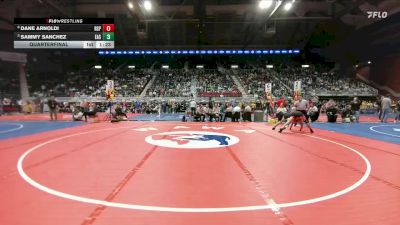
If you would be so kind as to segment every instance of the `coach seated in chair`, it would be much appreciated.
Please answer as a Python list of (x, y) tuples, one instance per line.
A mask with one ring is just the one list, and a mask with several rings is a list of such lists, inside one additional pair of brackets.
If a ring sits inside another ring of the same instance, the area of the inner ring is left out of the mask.
[(84, 117), (84, 113), (82, 108), (79, 106), (75, 106), (77, 107), (73, 107), (72, 110), (72, 117), (73, 121), (82, 121), (83, 117)]
[(215, 117), (216, 122), (217, 120), (218, 115), (219, 111), (219, 108), (217, 113), (215, 110), (216, 110), (216, 106), (215, 106), (211, 103), (209, 106), (211, 107), (206, 107), (207, 111), (207, 114), (205, 115), (209, 116), (209, 122), (212, 122)]
[(96, 116), (96, 112), (97, 112), (95, 103), (86, 103), (84, 107), (83, 114), (83, 115), (85, 118), (85, 122), (87, 122), (87, 118), (90, 117), (94, 117)]
[(332, 108), (327, 109), (326, 112), (328, 122), (335, 123), (337, 119), (337, 113), (338, 111), (336, 107), (332, 107)]
[(239, 105), (238, 105), (234, 107), (232, 113), (233, 111), (232, 122), (239, 122), (240, 117), (241, 109)]
[(127, 116), (123, 111), (121, 106), (118, 102), (115, 106), (113, 114), (113, 118), (112, 121), (116, 121), (116, 122), (120, 121), (124, 121), (128, 120), (128, 117)]
[(231, 121), (233, 121), (233, 109), (232, 105), (229, 104), (225, 111), (224, 117), (223, 118), (223, 122), (227, 121), (226, 120), (226, 118), (231, 118)]
[(354, 111), (351, 110), (351, 106), (349, 105), (348, 104), (342, 112), (342, 123), (347, 123), (354, 122), (355, 116), (355, 115)]
[(204, 123), (205, 119), (205, 114), (203, 108), (203, 106), (202, 105), (198, 105), (196, 109), (195, 113), (193, 117), (194, 121), (203, 121)]
[(314, 105), (315, 106), (310, 107), (307, 113), (312, 123), (313, 122), (314, 122), (318, 120), (320, 112), (319, 113), (318, 107)]
[(203, 107), (203, 112), (205, 117), (209, 117), (209, 120), (211, 123), (213, 116), (212, 106), (210, 109), (209, 105), (205, 104)]
[(216, 122), (220, 122), (222, 119), (221, 109), (219, 105), (219, 104), (216, 103), (213, 108), (213, 119), (214, 117)]
[(327, 118), (328, 122), (335, 123), (337, 119), (337, 116), (338, 110), (336, 106), (336, 104), (333, 99), (330, 99), (325, 105)]
[(242, 114), (243, 121), (246, 121), (251, 122), (251, 107), (249, 105), (245, 105), (247, 106), (244, 108), (243, 116)]

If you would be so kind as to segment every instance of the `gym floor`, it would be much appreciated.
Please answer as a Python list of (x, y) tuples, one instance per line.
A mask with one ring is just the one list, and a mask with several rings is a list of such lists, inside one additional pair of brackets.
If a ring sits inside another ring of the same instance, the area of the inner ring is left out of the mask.
[(213, 123), (132, 121), (116, 123), (102, 122), (98, 123), (62, 122), (11, 120), (2, 117), (0, 124), (0, 193), (2, 197), (0, 208), (0, 224), (58, 225), (95, 224), (142, 225), (147, 224), (170, 225), (184, 224), (213, 225), (274, 224), (329, 225), (400, 225), (400, 124), (379, 124), (375, 123), (343, 124), (314, 123), (315, 133), (311, 135), (306, 127), (300, 132), (298, 126), (281, 134), (271, 129), (271, 125), (264, 123)]

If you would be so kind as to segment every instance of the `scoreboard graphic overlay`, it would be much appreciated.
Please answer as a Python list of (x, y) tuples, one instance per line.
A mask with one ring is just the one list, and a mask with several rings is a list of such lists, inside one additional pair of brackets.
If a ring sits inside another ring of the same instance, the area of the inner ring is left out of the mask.
[(69, 19), (36, 18), (15, 18), (14, 21), (15, 28), (14, 35), (14, 49), (46, 49), (50, 48), (59, 49), (114, 49), (114, 18), (91, 18)]

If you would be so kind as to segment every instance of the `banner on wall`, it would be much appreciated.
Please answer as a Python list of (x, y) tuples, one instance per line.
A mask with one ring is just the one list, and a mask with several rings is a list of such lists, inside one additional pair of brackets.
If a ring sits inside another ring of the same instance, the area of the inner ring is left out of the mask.
[(302, 84), (301, 81), (295, 81), (294, 84), (294, 94), (295, 98), (297, 96), (301, 96), (301, 92), (302, 88), (301, 89)]
[(274, 102), (273, 103), (272, 90), (272, 83), (266, 83), (265, 86), (265, 96), (271, 107), (272, 108), (273, 108)]
[(112, 80), (107, 80), (106, 87), (106, 96), (107, 100), (113, 100), (115, 98), (114, 85), (114, 81)]
[(265, 92), (270, 94), (272, 91), (272, 83), (266, 83), (265, 86)]

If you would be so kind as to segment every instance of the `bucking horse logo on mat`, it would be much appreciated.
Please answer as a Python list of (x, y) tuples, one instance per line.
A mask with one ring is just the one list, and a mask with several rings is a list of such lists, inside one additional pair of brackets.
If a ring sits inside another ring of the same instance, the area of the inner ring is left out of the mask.
[(195, 131), (179, 131), (177, 132), (170, 132), (155, 134), (147, 137), (146, 142), (156, 145), (164, 147), (175, 148), (215, 148), (228, 146), (236, 143), (240, 140), (236, 137), (231, 135), (220, 133), (213, 132)]
[(173, 141), (180, 145), (189, 143), (191, 141), (209, 141), (214, 140), (219, 142), (219, 145), (228, 145), (228, 141), (230, 140), (230, 137), (223, 135), (216, 135), (196, 134), (177, 134), (175, 135), (155, 135), (154, 134), (153, 139), (157, 140), (157, 138), (161, 139)]

